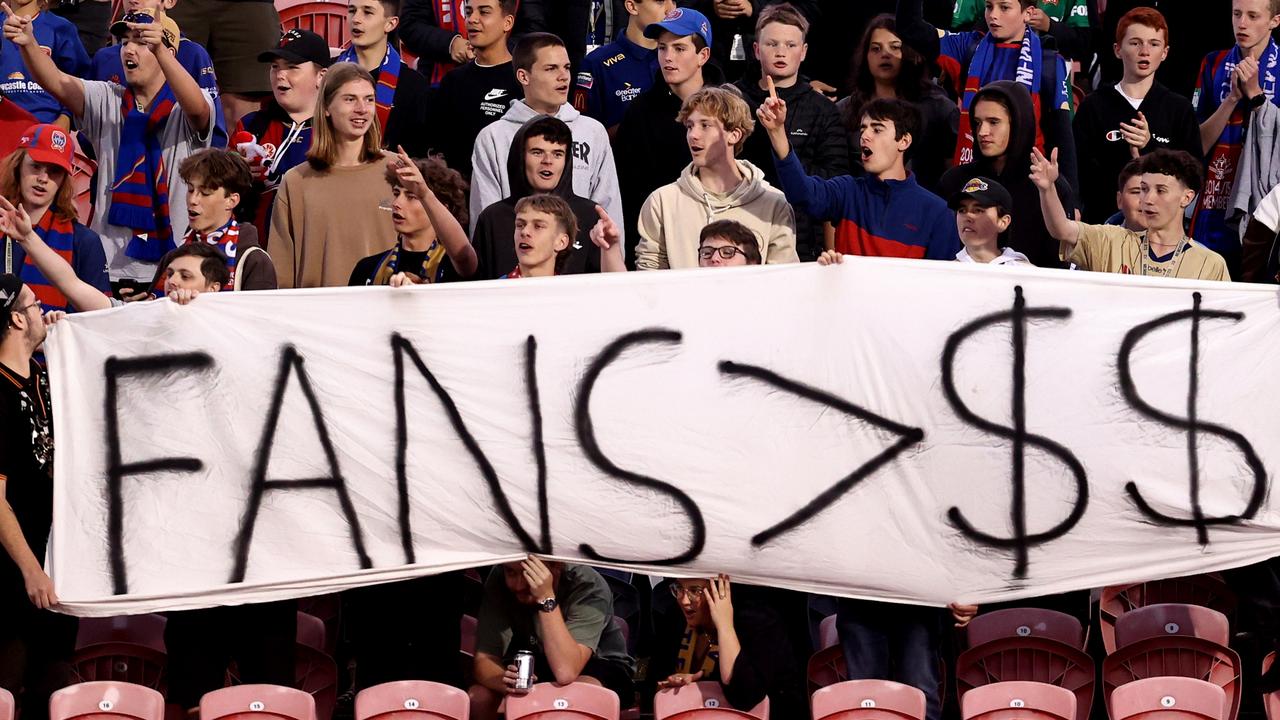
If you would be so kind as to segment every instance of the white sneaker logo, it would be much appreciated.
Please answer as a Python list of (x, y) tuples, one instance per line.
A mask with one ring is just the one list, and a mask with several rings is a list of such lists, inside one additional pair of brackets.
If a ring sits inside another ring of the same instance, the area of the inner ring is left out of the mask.
[(487, 101), (492, 101), (506, 95), (507, 91), (504, 89), (495, 88), (486, 93), (484, 100)]

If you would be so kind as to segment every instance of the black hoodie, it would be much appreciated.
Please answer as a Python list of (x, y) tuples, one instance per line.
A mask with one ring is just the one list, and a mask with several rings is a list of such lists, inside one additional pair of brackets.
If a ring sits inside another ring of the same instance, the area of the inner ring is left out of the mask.
[[(942, 198), (948, 199), (974, 177), (983, 176), (995, 179), (1010, 192), (1015, 206), (1010, 209), (1013, 219), (1009, 235), (1009, 246), (1027, 256), (1034, 265), (1042, 267), (1064, 267), (1059, 258), (1059, 243), (1048, 233), (1041, 211), (1039, 192), (1029, 178), (1031, 152), (1035, 142), (1035, 117), (1030, 94), (1026, 87), (1012, 81), (996, 81), (984, 87), (977, 99), (990, 95), (998, 95), (1013, 109), (1008, 147), (1005, 154), (1007, 160), (1002, 172), (997, 172), (993, 159), (982, 156), (979, 146), (975, 148), (975, 162), (953, 167), (944, 174), (939, 183)], [(1057, 180), (1058, 192), (1068, 215), (1072, 216), (1076, 207), (1073, 194), (1065, 176)]]
[[(472, 279), (481, 280), (498, 278), (512, 271), (518, 264), (514, 240), (516, 215), (515, 208), (519, 200), (535, 193), (527, 181), (525, 162), (525, 140), (529, 127), (534, 123), (549, 116), (538, 115), (525, 123), (514, 136), (507, 160), (507, 173), (511, 188), (511, 195), (486, 207), (480, 214), (472, 240), (478, 261), (478, 269)], [(557, 266), (557, 275), (600, 272), (600, 249), (590, 240), (590, 231), (598, 219), (594, 201), (573, 194), (573, 158), (567, 153), (564, 169), (558, 184), (552, 192), (567, 201), (576, 216), (579, 227), (577, 236), (569, 251)]]

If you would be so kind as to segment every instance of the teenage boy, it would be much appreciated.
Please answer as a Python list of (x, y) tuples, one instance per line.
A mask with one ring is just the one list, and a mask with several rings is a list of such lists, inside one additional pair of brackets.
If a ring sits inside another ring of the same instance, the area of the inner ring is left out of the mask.
[[(1161, 148), (1183, 150), (1195, 155), (1201, 153), (1198, 121), (1188, 99), (1173, 93), (1156, 80), (1156, 73), (1168, 56), (1168, 25), (1162, 14), (1151, 8), (1138, 8), (1127, 12), (1118, 25), (1114, 53), (1122, 61), (1124, 72), (1122, 81), (1086, 96), (1072, 122), (1081, 175), (1092, 180), (1114, 177), (1135, 157)], [(1097, 224), (1110, 216), (1114, 208), (1112, 193), (1106, 182), (1089, 182), (1081, 187), (1084, 221)]]
[[(80, 40), (75, 26), (69, 21), (51, 12), (44, 12), (45, 0), (13, 0), (10, 6), (13, 12), (31, 20), (34, 35), (42, 50), (48, 53), (62, 71), (75, 76), (84, 76), (90, 68), (90, 60)], [(17, 48), (8, 39), (0, 41), (0, 93), (30, 113), (41, 123), (53, 123), (65, 130), (70, 128), (71, 113), (59, 103), (35, 81), (27, 78), (27, 72)]]
[[(760, 65), (759, 72), (751, 71), (735, 84), (743, 93), (753, 114), (773, 91), (788, 104), (787, 131), (792, 149), (807, 174), (827, 178), (850, 174), (847, 133), (836, 105), (815, 91), (807, 80), (800, 77), (800, 66), (807, 54), (809, 23), (801, 13), (788, 3), (770, 6), (760, 13), (756, 26), (755, 55)], [(798, 253), (802, 260), (812, 261), (822, 252), (824, 244), (823, 225), (802, 212), (796, 215)], [(775, 185), (778, 181), (772, 158), (772, 151), (766, 132), (749, 136), (741, 157), (764, 170), (766, 180)]]
[[(723, 76), (715, 65), (709, 65), (712, 35), (709, 21), (700, 12), (686, 8), (675, 8), (660, 22), (645, 27), (644, 36), (655, 41), (662, 80), (635, 99), (627, 109), (615, 135), (623, 203), (624, 227), (628, 238), (635, 238), (641, 206), (654, 191), (678, 178), (689, 160), (685, 128), (675, 120), (686, 100), (705, 86), (723, 83)], [(629, 261), (633, 246), (628, 245)]]
[(481, 130), (501, 117), (508, 109), (512, 101), (523, 98), (523, 86), (517, 80), (508, 42), (515, 20), (517, 0), (469, 0), (462, 6), (466, 19), (467, 34), (475, 57), (444, 75), (432, 104), (432, 133), (449, 166), (460, 171), (465, 179), (470, 177), (472, 149)]
[[(1207, 158), (1208, 178), (1204, 191), (1199, 197), (1192, 217), (1191, 234), (1200, 243), (1224, 256), (1230, 266), (1239, 268), (1240, 242), (1238, 231), (1227, 224), (1227, 215), (1245, 142), (1246, 128), (1252, 111), (1269, 102), (1280, 105), (1280, 95), (1276, 91), (1280, 68), (1280, 46), (1271, 36), (1280, 23), (1280, 0), (1232, 0), (1232, 17), (1237, 44), (1230, 49), (1210, 53), (1203, 61), (1192, 100), (1200, 125), (1201, 150)], [(1260, 154), (1270, 157), (1271, 151), (1265, 148)]]
[(692, 95), (685, 103), (677, 118), (686, 128), (688, 149), (693, 159), (676, 181), (654, 191), (645, 202), (640, 214), (636, 266), (638, 270), (676, 269), (697, 267), (702, 220), (723, 219), (741, 221), (759, 237), (766, 264), (796, 262), (794, 214), (784, 195), (764, 181), (762, 169), (736, 157), (755, 126), (746, 103), (735, 90), (709, 86)]
[(30, 20), (11, 14), (4, 24), (4, 34), (19, 46), (32, 76), (76, 116), (84, 133), (98, 151), (98, 178), (91, 226), (102, 238), (113, 285), (126, 280), (134, 291), (150, 286), (160, 259), (185, 235), (188, 226), (186, 187), (172, 173), (193, 152), (211, 145), (215, 100), (203, 91), (175, 58), (180, 36), (171, 20), (160, 21), (141, 13), (111, 29), (122, 38), (121, 55), (124, 61), (126, 86), (106, 82), (82, 80), (63, 73), (37, 45), (31, 31)]
[(995, 180), (982, 177), (975, 177), (949, 199), (948, 205), (956, 214), (956, 226), (963, 246), (954, 259), (961, 262), (1000, 265), (1032, 265), (1027, 257), (1007, 246), (1005, 240), (1013, 219), (1011, 212), (1013, 201), (1009, 192)]
[(70, 664), (78, 625), (76, 618), (48, 610), (59, 603), (52, 582), (42, 566), (52, 521), (54, 440), (48, 372), (32, 357), (47, 335), (36, 293), (12, 273), (0, 275), (0, 436), (0, 545), (0, 611), (5, 619), (0, 625), (0, 685), (19, 698), (23, 718), (48, 718), (49, 694), (76, 681)]
[(763, 262), (759, 247), (759, 243), (754, 233), (744, 225), (732, 220), (718, 220), (707, 225), (700, 231), (698, 251), (698, 267), (723, 267), (759, 265)]
[(1040, 190), (1042, 212), (1050, 232), (1061, 244), (1061, 258), (1084, 270), (1149, 276), (1212, 280), (1229, 280), (1227, 266), (1222, 256), (1186, 236), (1183, 229), (1183, 216), (1202, 186), (1202, 171), (1199, 161), (1184, 151), (1158, 150), (1142, 158), (1142, 210), (1147, 219), (1147, 229), (1140, 233), (1121, 227), (1080, 223), (1068, 218), (1054, 185), (1059, 172), (1056, 153), (1047, 158), (1037, 150), (1033, 152), (1031, 179)]
[(375, 82), (376, 113), (384, 146), (388, 148), (405, 148), (412, 157), (426, 157), (431, 151), (428, 135), (424, 131), (428, 117), (428, 95), (431, 87), (423, 76), (402, 62), (399, 52), (389, 38), (399, 23), (400, 0), (348, 0), (347, 11), (351, 37), (351, 46), (338, 56), (334, 62), (353, 62), (370, 73)]
[[(204, 46), (183, 36), (176, 52), (179, 63), (205, 92), (217, 101), (220, 94), (219, 86), (212, 59)], [(93, 54), (89, 76), (76, 75), (88, 79), (125, 85), (125, 64), (123, 58), (123, 45), (118, 42), (101, 48)], [(126, 0), (124, 4), (125, 16), (121, 20), (128, 20), (128, 15), (138, 13), (150, 15), (162, 23), (169, 22), (168, 10), (172, 10), (178, 0)], [(227, 130), (221, 103), (215, 102), (215, 127), (214, 146), (224, 146), (227, 141)], [(113, 28), (111, 33), (114, 38), (119, 36)]]
[(179, 175), (188, 187), (187, 199), (189, 227), (182, 244), (198, 243), (216, 246), (227, 258), (229, 279), (222, 290), (258, 290), (275, 289), (277, 285), (274, 267), (269, 255), (259, 244), (257, 229), (251, 224), (240, 224), (233, 216), (236, 206), (253, 190), (249, 167), (244, 159), (234, 151), (210, 148), (198, 152), (185, 159), (179, 167)]
[(469, 229), (473, 234), (477, 220), (483, 209), (511, 193), (508, 159), (514, 137), (528, 120), (540, 114), (556, 117), (568, 125), (573, 136), (574, 192), (603, 206), (611, 217), (621, 217), (621, 202), (616, 169), (607, 131), (598, 121), (582, 115), (567, 102), (571, 75), (569, 58), (563, 42), (557, 36), (544, 33), (531, 33), (521, 38), (513, 54), (516, 77), (524, 89), (524, 99), (513, 103), (503, 117), (482, 130), (476, 141), (472, 158), (473, 169), (470, 205), (471, 225)]
[(1107, 219), (1105, 224), (1122, 226), (1134, 232), (1143, 232), (1146, 228), (1146, 218), (1142, 211), (1142, 158), (1135, 158), (1125, 165), (1118, 176), (1115, 200), (1117, 211)]
[[(528, 693), (528, 689), (516, 689), (515, 653), (524, 650), (534, 653), (533, 675), (541, 681), (565, 684), (576, 681), (603, 686), (615, 692), (625, 705), (635, 696), (632, 678), (634, 660), (627, 655), (625, 638), (612, 622), (612, 595), (603, 577), (587, 566), (541, 560), (531, 555), (524, 560), (502, 565), (489, 573), (478, 618), (474, 664), (475, 683), (469, 690), (473, 720), (493, 720), (505, 695)], [(541, 247), (527, 251), (529, 270), (550, 276), (555, 254)], [(535, 198), (549, 198), (563, 205), (560, 199), (543, 195), (525, 199), (528, 209), (537, 205)], [(546, 212), (525, 213), (526, 226)], [(559, 239), (566, 242), (571, 233), (560, 233)], [(522, 256), (520, 270), (526, 267)], [(564, 218), (572, 222), (571, 213)]]
[(961, 98), (961, 125), (954, 160), (957, 164), (971, 162), (974, 152), (974, 131), (967, 114), (979, 89), (994, 81), (1011, 80), (1027, 87), (1033, 98), (1036, 133), (1035, 146), (1047, 152), (1059, 148), (1064, 174), (1073, 189), (1078, 189), (1075, 146), (1071, 128), (1069, 75), (1064, 59), (1029, 26), (1032, 13), (1037, 7), (1037, 0), (987, 0), (984, 15), (989, 32), (947, 32), (934, 27), (923, 19), (923, 0), (898, 0), (896, 23), (897, 35), (931, 61), (935, 61), (955, 83), (954, 89)]
[[(312, 122), (320, 87), (327, 69), (332, 62), (327, 42), (317, 34), (308, 30), (292, 29), (282, 35), (278, 47), (258, 54), (258, 62), (271, 64), (268, 70), (273, 96), (261, 110), (247, 113), (236, 127), (237, 151), (242, 147), (254, 173), (253, 193), (241, 197), (241, 202), (257, 230), (259, 238), (265, 238), (270, 227), (270, 217), (276, 191), (285, 173), (305, 161), (312, 139)], [(242, 132), (251, 136), (246, 144)]]
[(656, 41), (645, 36), (645, 29), (651, 24), (660, 22), (674, 7), (674, 0), (625, 0), (624, 5), (629, 18), (625, 31), (614, 41), (604, 45), (587, 54), (576, 77), (573, 103), (575, 108), (598, 120), (614, 133), (631, 103), (655, 83), (659, 67)]
[[(1097, 26), (1099, 20), (1096, 0), (1039, 0), (1038, 4), (1031, 8), (1028, 15), (1028, 24), (1043, 36), (1052, 36), (1058, 50), (1064, 57), (1087, 65), (1094, 52), (1092, 28)], [(957, 0), (953, 11), (951, 27), (957, 29), (971, 27), (982, 13), (983, 0)]]
[(864, 176), (856, 178), (846, 175), (831, 179), (807, 176), (791, 147), (786, 132), (787, 103), (782, 98), (770, 97), (756, 112), (769, 136), (782, 189), (796, 210), (836, 225), (835, 250), (841, 254), (952, 260), (960, 248), (955, 222), (942, 199), (920, 187), (906, 169), (906, 159), (921, 120), (915, 106), (899, 99), (876, 98), (864, 106), (860, 123), (859, 147)]

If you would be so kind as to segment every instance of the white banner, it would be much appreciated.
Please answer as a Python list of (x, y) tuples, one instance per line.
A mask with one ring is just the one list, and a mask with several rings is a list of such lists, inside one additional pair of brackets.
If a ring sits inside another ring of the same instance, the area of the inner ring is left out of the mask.
[(1280, 510), (1268, 495), (1268, 472), (1280, 459), (1280, 308), (1275, 288), (930, 262), (849, 258), (841, 267), (800, 266), (529, 279), (402, 289), (366, 288), (220, 294), (183, 306), (165, 301), (72, 317), (55, 328), (50, 345), (57, 446), (51, 573), (64, 607), (82, 616), (176, 609), (298, 596), (515, 559), (525, 552), (671, 575), (726, 572), (738, 580), (824, 593), (931, 604), (1002, 600), (1243, 565), (1280, 554)]

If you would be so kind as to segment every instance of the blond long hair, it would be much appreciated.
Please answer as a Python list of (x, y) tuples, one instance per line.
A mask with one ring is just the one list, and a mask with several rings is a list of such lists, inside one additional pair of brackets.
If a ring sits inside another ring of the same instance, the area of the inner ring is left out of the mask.
[[(376, 90), (376, 85), (370, 73), (354, 63), (345, 62), (333, 64), (326, 72), (314, 114), (312, 143), (307, 155), (308, 163), (317, 170), (326, 171), (337, 162), (339, 151), (338, 140), (327, 112), (328, 108), (341, 88), (349, 82), (363, 80)], [(381, 159), (381, 131), (375, 115), (363, 137), (361, 152), (361, 163), (372, 163)]]
[[(29, 155), (25, 148), (19, 148), (11, 153), (0, 165), (0, 195), (16, 206), (24, 202), (21, 191), (21, 176), (23, 160)], [(66, 221), (76, 221), (78, 217), (70, 174), (68, 171), (57, 189), (49, 209), (58, 219)]]

